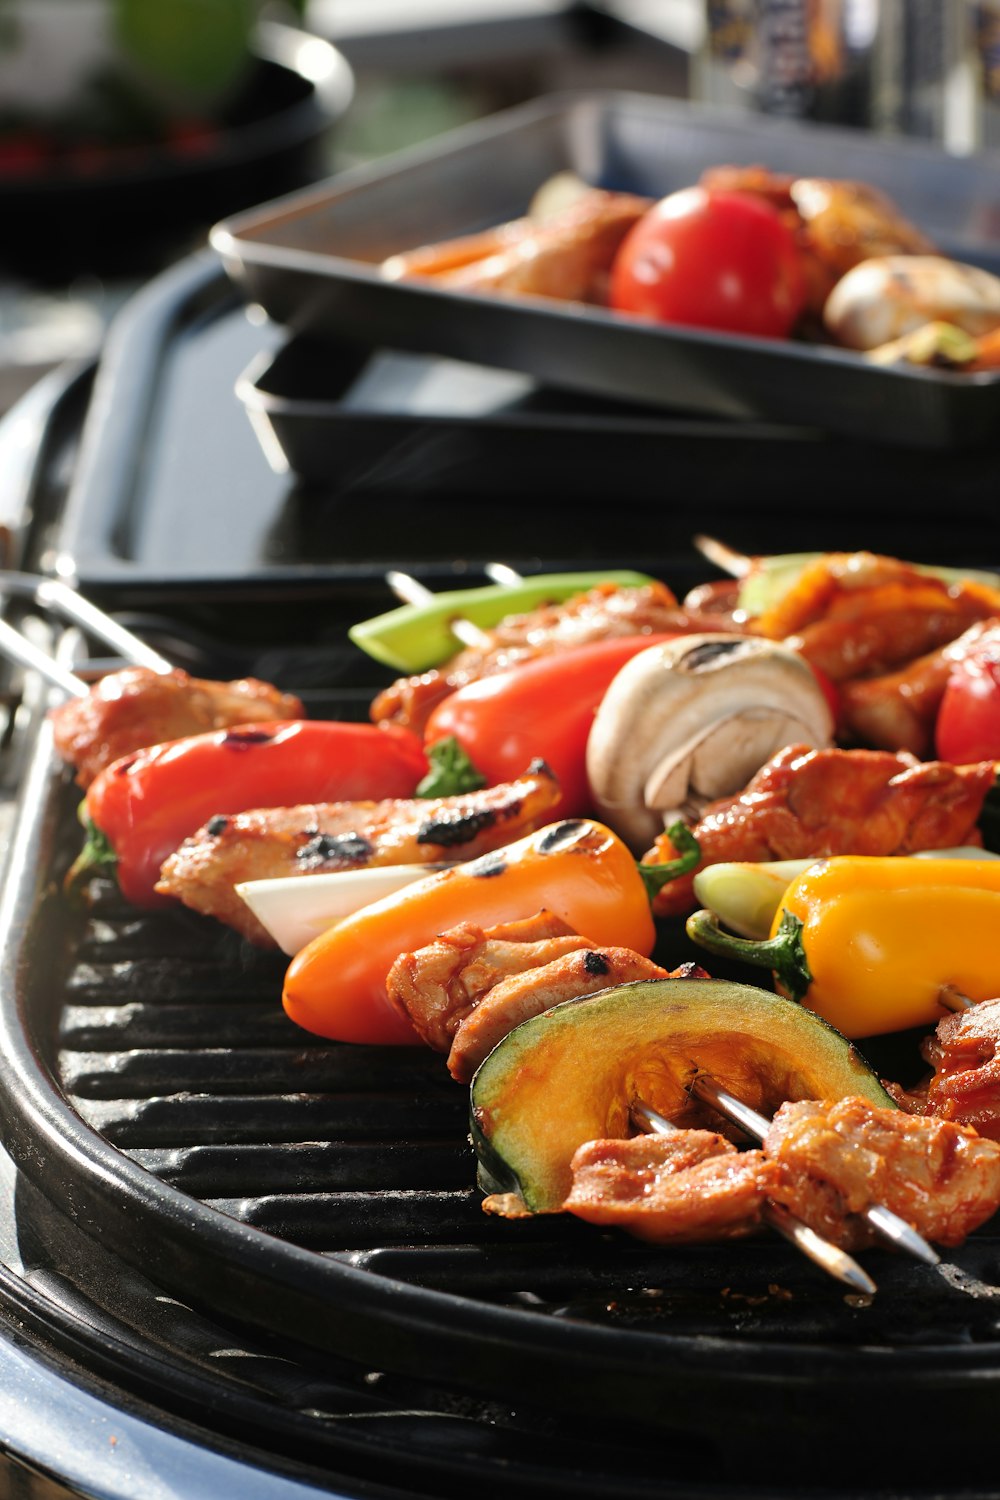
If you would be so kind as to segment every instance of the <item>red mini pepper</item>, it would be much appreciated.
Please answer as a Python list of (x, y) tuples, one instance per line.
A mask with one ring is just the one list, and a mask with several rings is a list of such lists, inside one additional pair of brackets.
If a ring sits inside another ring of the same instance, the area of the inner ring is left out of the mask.
[(255, 809), (327, 801), (351, 801), (411, 796), (429, 767), (418, 737), (404, 728), (344, 722), (299, 720), (238, 726), (161, 744), (114, 762), (90, 786), (84, 804), (85, 816), (111, 849), (85, 850), (73, 872), (84, 873), (114, 857), (121, 892), (136, 905), (149, 906), (164, 900), (154, 890), (163, 861), (211, 818)]
[(424, 734), (427, 746), (452, 736), (491, 785), (519, 776), (534, 757), (541, 757), (554, 772), (562, 789), (560, 801), (550, 814), (553, 820), (592, 813), (593, 804), (586, 772), (586, 744), (598, 706), (619, 669), (640, 652), (671, 638), (663, 633), (609, 638), (553, 652), (469, 683), (449, 695), (432, 711)]

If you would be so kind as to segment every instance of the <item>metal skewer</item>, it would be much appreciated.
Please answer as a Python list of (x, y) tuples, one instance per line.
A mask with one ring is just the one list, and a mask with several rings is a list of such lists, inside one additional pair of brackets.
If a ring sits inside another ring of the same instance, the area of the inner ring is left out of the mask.
[(697, 534), (692, 539), (692, 544), (699, 553), (722, 571), (735, 578), (745, 577), (753, 568), (753, 558), (738, 552), (719, 539), (703, 534)]
[(21, 666), (38, 673), (44, 680), (70, 697), (86, 697), (89, 691), (88, 685), (80, 678), (61, 665), (0, 616), (0, 653)]
[[(64, 582), (36, 575), (0, 570), (0, 595), (30, 599), (48, 612), (80, 626), (133, 665), (143, 666), (159, 673), (171, 672), (173, 664)], [(85, 681), (61, 665), (0, 616), (0, 653), (22, 666), (35, 671), (51, 684), (70, 696), (86, 697), (90, 689)]]
[[(931, 1265), (939, 1265), (940, 1257), (930, 1244), (902, 1218), (884, 1205), (875, 1203), (862, 1210), (861, 1215), (876, 1232), (895, 1247)], [(765, 1117), (722, 1088), (707, 1075), (698, 1074), (691, 1085), (690, 1092), (710, 1105), (756, 1140), (763, 1141), (770, 1124)]]
[[(873, 1296), (877, 1290), (875, 1282), (849, 1254), (818, 1234), (783, 1206), (766, 1200), (762, 1209), (762, 1220), (791, 1243), (828, 1274), (859, 1292)], [(678, 1129), (672, 1122), (638, 1098), (632, 1103), (631, 1114), (635, 1123), (648, 1132), (663, 1135), (675, 1134)]]
[[(391, 590), (402, 602), (414, 605), (421, 605), (434, 602), (436, 595), (418, 580), (408, 573), (393, 569), (386, 573), (386, 581)], [(483, 649), (493, 644), (488, 634), (470, 620), (457, 616), (449, 620), (449, 627), (454, 635), (463, 645)]]
[(524, 582), (523, 576), (506, 563), (493, 561), (484, 564), (484, 573), (497, 585), (514, 587)]

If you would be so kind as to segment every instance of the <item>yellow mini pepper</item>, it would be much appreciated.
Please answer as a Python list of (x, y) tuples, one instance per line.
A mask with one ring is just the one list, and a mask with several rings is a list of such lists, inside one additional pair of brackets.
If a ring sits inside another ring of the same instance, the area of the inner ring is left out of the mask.
[(851, 1039), (936, 1023), (945, 1012), (942, 993), (952, 990), (975, 1002), (1000, 995), (1000, 860), (843, 856), (814, 862), (788, 886), (775, 915), (769, 940), (750, 941), (724, 933), (715, 914), (699, 910), (686, 923), (690, 938), (712, 951), (772, 969), (778, 989), (805, 1004)]

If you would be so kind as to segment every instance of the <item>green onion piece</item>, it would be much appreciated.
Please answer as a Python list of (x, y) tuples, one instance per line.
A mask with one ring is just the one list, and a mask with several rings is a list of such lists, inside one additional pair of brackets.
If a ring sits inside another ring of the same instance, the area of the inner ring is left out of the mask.
[(426, 671), (453, 656), (461, 648), (448, 623), (459, 617), (487, 630), (509, 615), (521, 613), (548, 602), (560, 602), (606, 581), (629, 587), (640, 587), (653, 581), (649, 575), (629, 570), (613, 570), (537, 575), (515, 585), (495, 585), (437, 593), (430, 604), (404, 605), (351, 627), (349, 634), (353, 642), (376, 660), (398, 672), (415, 673)]

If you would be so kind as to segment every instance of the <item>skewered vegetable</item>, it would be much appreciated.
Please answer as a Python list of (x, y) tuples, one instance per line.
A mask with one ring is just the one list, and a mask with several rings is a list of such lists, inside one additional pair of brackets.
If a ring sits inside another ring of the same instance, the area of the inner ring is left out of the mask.
[[(791, 882), (817, 861), (813, 858), (770, 862), (722, 862), (706, 866), (695, 874), (693, 881), (694, 895), (700, 906), (707, 908), (730, 930), (741, 936), (753, 938), (768, 938), (782, 900)], [(996, 859), (1000, 857), (974, 845), (916, 852), (913, 858)]]
[(312, 874), (307, 883), (287, 877), (252, 879), (235, 885), (236, 893), (283, 952), (292, 957), (316, 937), (349, 915), (408, 885), (427, 878), (433, 866), (406, 863), (363, 867), (359, 869)]
[(741, 791), (774, 752), (789, 744), (828, 746), (834, 726), (827, 699), (810, 668), (794, 653), (775, 643), (732, 635), (706, 634), (683, 637), (640, 653), (618, 673), (599, 706), (587, 746), (587, 771), (597, 810), (637, 852), (643, 849), (686, 809)]
[(942, 759), (959, 763), (988, 758), (1000, 761), (1000, 622), (978, 637), (965, 652), (952, 659), (936, 720), (935, 737), (937, 750)]
[(485, 629), (496, 626), (505, 617), (571, 598), (606, 582), (636, 588), (653, 581), (645, 574), (627, 570), (537, 575), (518, 584), (491, 585), (472, 589), (441, 591), (431, 602), (419, 605), (405, 605), (352, 626), (349, 637), (370, 656), (397, 671), (420, 673), (454, 656), (457, 642), (448, 624), (458, 616)]
[(953, 990), (976, 1002), (1000, 992), (1000, 960), (994, 939), (1000, 908), (1000, 862), (990, 860), (844, 857), (814, 862), (788, 886), (773, 922), (770, 939), (759, 942), (725, 934), (714, 914), (701, 910), (688, 919), (687, 930), (693, 940), (707, 950), (771, 969), (782, 992), (808, 1006), (849, 1037), (861, 1038), (933, 1023), (941, 1016), (942, 993)]
[(595, 642), (538, 658), (464, 686), (448, 696), (432, 713), (425, 728), (425, 743), (431, 745), (445, 737), (454, 737), (489, 782), (503, 781), (519, 771), (535, 755), (541, 756), (557, 777), (562, 792), (551, 819), (585, 815), (594, 809), (587, 771), (587, 744), (597, 711), (613, 679), (625, 663), (667, 637), (638, 634)]
[(717, 614), (705, 609), (679, 605), (673, 592), (657, 580), (637, 586), (621, 586), (605, 581), (585, 592), (576, 594), (560, 604), (544, 605), (519, 615), (509, 615), (485, 633), (486, 639), (453, 655), (439, 667), (395, 682), (376, 696), (370, 714), (375, 721), (399, 723), (422, 733), (430, 713), (445, 696), (468, 683), (544, 655), (619, 636), (684, 633), (720, 628)]
[(646, 888), (629, 852), (610, 830), (589, 821), (567, 821), (549, 826), (491, 855), (445, 870), (362, 909), (313, 941), (293, 959), (286, 975), (283, 998), (288, 1015), (307, 1030), (343, 1041), (415, 1044), (420, 1040), (410, 1021), (387, 997), (386, 978), (399, 953), (421, 948), (442, 932), (465, 920), (489, 926), (526, 917), (547, 908), (596, 944), (617, 944), (647, 956), (653, 949), (655, 934)]
[(123, 895), (138, 906), (156, 905), (168, 899), (154, 891), (164, 861), (185, 839), (214, 816), (224, 816), (255, 807), (279, 806), (310, 801), (411, 795), (428, 768), (421, 742), (404, 729), (330, 721), (294, 721), (241, 726), (158, 745), (112, 763), (90, 786), (83, 805), (85, 818), (97, 833), (70, 874), (75, 881), (99, 869), (116, 873)]
[(571, 1186), (570, 1164), (576, 1149), (589, 1140), (630, 1135), (629, 1113), (637, 1097), (678, 1125), (701, 1126), (708, 1116), (687, 1090), (696, 1073), (705, 1071), (746, 1102), (768, 1114), (783, 1100), (856, 1095), (891, 1108), (891, 1100), (853, 1046), (814, 1014), (764, 990), (745, 985), (696, 978), (666, 979), (626, 985), (556, 1007), (518, 1026), (491, 1052), (473, 1079), (470, 1103), (473, 1138), (480, 1164), (480, 1183), (486, 1192), (515, 1195), (514, 1204), (493, 1203), (497, 1211), (543, 1212), (561, 1209)]

